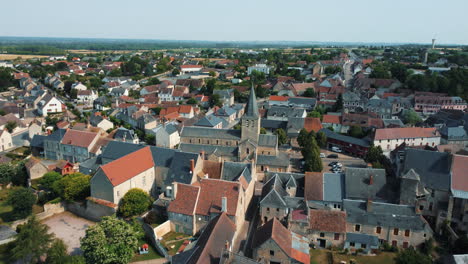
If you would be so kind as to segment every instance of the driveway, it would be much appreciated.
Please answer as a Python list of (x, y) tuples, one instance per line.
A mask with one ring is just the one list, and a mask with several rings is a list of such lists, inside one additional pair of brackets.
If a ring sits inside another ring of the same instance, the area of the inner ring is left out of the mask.
[(69, 212), (65, 212), (53, 216), (44, 220), (43, 223), (49, 226), (49, 232), (55, 234), (56, 237), (62, 239), (67, 246), (67, 250), (69, 254), (76, 255), (81, 255), (82, 252), (80, 248), (80, 238), (84, 237), (86, 229), (90, 226), (94, 225), (96, 223), (77, 216)]

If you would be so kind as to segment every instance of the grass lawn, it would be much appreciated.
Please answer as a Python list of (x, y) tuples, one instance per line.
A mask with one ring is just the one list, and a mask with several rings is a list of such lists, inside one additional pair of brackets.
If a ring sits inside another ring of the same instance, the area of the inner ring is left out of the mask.
[(168, 254), (172, 256), (176, 254), (183, 243), (184, 241), (182, 240), (180, 241), (178, 241), (170, 244), (166, 246), (167, 250), (168, 250)]
[(135, 254), (136, 255), (132, 258), (131, 262), (143, 261), (146, 260), (157, 259), (162, 258), (162, 256), (158, 254), (158, 252), (154, 249), (152, 245), (144, 240), (139, 240), (138, 245), (140, 246), (146, 243), (147, 244), (149, 245), (149, 253), (140, 255), (139, 253)]
[[(187, 234), (173, 232), (169, 232), (169, 233), (164, 236), (163, 235), (163, 240), (161, 242), (166, 248), (170, 256), (171, 255), (175, 255), (180, 247), (183, 243), (184, 242), (184, 238), (188, 238), (191, 236), (185, 235)], [(180, 240), (170, 243), (166, 243), (174, 240)]]
[(313, 248), (310, 252), (310, 264), (317, 264), (328, 263), (328, 256), (331, 252), (333, 255), (334, 263), (338, 263), (341, 261), (346, 261), (348, 264), (350, 260), (354, 260), (358, 264), (394, 264), (395, 262), (396, 253), (390, 252), (382, 252), (375, 256), (358, 256), (342, 254), (328, 250), (317, 250), (319, 249), (313, 250)]
[[(4, 189), (0, 190), (0, 216), (1, 222), (5, 223), (14, 221), (15, 220), (13, 216), (12, 211), (13, 209), (11, 205), (7, 204), (6, 199), (7, 201), (8, 193), (11, 191), (15, 189), (15, 187), (14, 187), (10, 189)], [(33, 213), (36, 214), (43, 212), (44, 212), (44, 210), (43, 206), (42, 206), (35, 204), (32, 209)]]

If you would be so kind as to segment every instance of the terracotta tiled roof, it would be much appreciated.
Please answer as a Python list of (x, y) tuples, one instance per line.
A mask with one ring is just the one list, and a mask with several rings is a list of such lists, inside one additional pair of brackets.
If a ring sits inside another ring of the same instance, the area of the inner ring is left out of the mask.
[(341, 124), (341, 116), (335, 115), (324, 115), (322, 121), (322, 123)]
[(196, 214), (203, 215), (210, 215), (210, 213), (217, 213), (221, 212), (221, 207), (222, 197), (227, 197), (227, 214), (232, 216), (236, 214), (237, 207), (240, 190), (240, 184), (237, 182), (233, 182), (221, 180), (209, 179), (203, 179), (198, 183), (200, 183), (201, 193), (200, 193), (197, 205)]
[(200, 65), (181, 65), (181, 67), (180, 65), (181, 69), (196, 68), (201, 68), (204, 66)]
[(346, 213), (342, 211), (330, 210), (309, 210), (309, 229), (326, 232), (342, 233), (346, 232)]
[(306, 172), (305, 174), (305, 178), (304, 195), (306, 200), (314, 200), (319, 201), (323, 200), (323, 176), (321, 172)]
[(309, 132), (313, 130), (315, 132), (317, 132), (323, 128), (322, 124), (320, 120), (320, 118), (306, 117), (304, 123), (304, 128)]
[(176, 199), (171, 202), (168, 208), (168, 212), (177, 213), (187, 215), (194, 215), (195, 211), (195, 207), (197, 202), (200, 191), (200, 187), (196, 186), (177, 183), (177, 187)]
[(272, 95), (269, 97), (269, 101), (288, 101), (288, 97), (286, 96), (282, 96)]
[(452, 162), (452, 179), (451, 188), (454, 189), (462, 191), (468, 192), (468, 156), (457, 155), (453, 155)]
[(192, 106), (188, 105), (181, 105), (179, 108), (179, 113), (187, 113), (187, 114), (191, 112), (192, 110)]
[(440, 136), (435, 128), (408, 127), (410, 128), (393, 128), (377, 129), (375, 135), (374, 140), (398, 139), (409, 138), (424, 138)]
[(204, 174), (208, 174), (208, 177), (212, 179), (220, 179), (222, 163), (221, 162), (205, 160), (203, 162), (203, 170), (202, 170)]
[(73, 129), (68, 129), (62, 139), (61, 143), (64, 144), (70, 145), (87, 148), (90, 147), (91, 144), (98, 135), (98, 134), (93, 132), (81, 131)]
[(104, 165), (101, 166), (101, 169), (105, 174), (113, 186), (117, 186), (122, 183), (147, 170), (154, 167), (154, 163), (152, 155), (149, 147), (145, 147)]

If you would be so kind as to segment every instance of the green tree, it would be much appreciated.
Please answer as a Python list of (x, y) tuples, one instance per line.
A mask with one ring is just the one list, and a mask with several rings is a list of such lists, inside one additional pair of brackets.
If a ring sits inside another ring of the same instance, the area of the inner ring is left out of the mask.
[(356, 125), (352, 125), (349, 130), (348, 133), (351, 137), (360, 138), (362, 138), (364, 135), (364, 133), (361, 127)]
[(334, 105), (333, 107), (333, 111), (337, 112), (342, 110), (343, 108), (343, 99), (342, 94), (339, 94), (337, 100)]
[(216, 79), (212, 78), (213, 79), (209, 79), (206, 83), (206, 90), (205, 95), (213, 95), (213, 90), (215, 89), (216, 83)]
[(68, 201), (83, 200), (90, 195), (90, 182), (91, 176), (78, 173), (74, 173), (65, 176), (61, 179), (53, 184), (53, 188), (54, 192), (58, 194), (62, 198)]
[(150, 78), (146, 84), (146, 85), (150, 86), (148, 85), (156, 85), (161, 83), (159, 79), (156, 77), (152, 77), (154, 78)]
[(298, 145), (302, 147), (304, 146), (309, 134), (305, 128), (301, 129), (297, 139)]
[(287, 142), (287, 135), (285, 131), (281, 128), (279, 128), (275, 130), (274, 134), (277, 135), (278, 140), (278, 144), (281, 145), (286, 144)]
[(48, 172), (44, 174), (42, 178), (39, 180), (39, 184), (45, 189), (47, 189), (52, 190), (53, 184), (58, 181), (62, 179), (62, 175), (60, 173), (53, 171), (52, 172)]
[(13, 86), (14, 86), (14, 80), (12, 74), (12, 69), (10, 68), (0, 68), (0, 91), (6, 91), (7, 88)]
[(33, 215), (25, 224), (21, 226), (15, 240), (13, 249), (11, 251), (13, 259), (17, 260), (21, 260), (24, 262), (35, 263), (39, 262), (41, 256), (45, 255), (47, 253), (50, 244), (53, 240), (53, 235), (48, 233), (48, 226), (40, 223)]
[(413, 110), (415, 109), (409, 109), (411, 110), (406, 110), (403, 115), (403, 119), (405, 123), (405, 124), (409, 124), (414, 126), (415, 125), (422, 122), (422, 120), (420, 116)]
[(257, 87), (255, 89), (255, 93), (258, 98), (265, 98), (268, 94), (268, 93), (267, 89), (261, 86), (262, 85), (257, 85)]
[(63, 240), (56, 238), (51, 244), (49, 249), (47, 250), (47, 254), (46, 263), (51, 264), (59, 264), (66, 263), (66, 261), (68, 257), (67, 251), (67, 247), (63, 241)]
[(36, 201), (36, 196), (30, 188), (21, 187), (20, 188), (13, 190), (8, 194), (7, 203), (11, 205), (13, 209), (13, 214), (17, 220), (29, 216), (32, 212), (32, 208)]
[(15, 173), (15, 167), (12, 165), (8, 163), (2, 163), (4, 164), (0, 164), (0, 184), (4, 184), (5, 185), (11, 182), (12, 175), (16, 174)]
[(320, 118), (323, 116), (317, 111), (312, 111), (308, 113), (307, 116), (307, 117)]
[(313, 88), (307, 88), (303, 94), (304, 97), (308, 97), (312, 98), (316, 97), (316, 94)]
[(172, 72), (172, 75), (175, 76), (179, 75), (180, 73), (180, 71), (176, 68), (174, 68)]
[(150, 196), (146, 192), (141, 189), (137, 188), (133, 188), (128, 191), (121, 200), (120, 202), (118, 211), (120, 215), (127, 218), (128, 217), (139, 215), (147, 211), (151, 205), (151, 200)]
[(199, 102), (194, 98), (191, 98), (187, 100), (186, 104), (195, 105)]
[(17, 127), (17, 123), (14, 121), (8, 121), (6, 125), (5, 126), (5, 127), (9, 133), (12, 133), (15, 128)]
[(425, 255), (422, 254), (411, 247), (411, 248), (401, 251), (400, 251), (395, 259), (396, 264), (431, 264), (432, 262), (431, 258), (429, 256)]
[(209, 104), (210, 102), (210, 107), (219, 106), (217, 107), (222, 107), (222, 103), (219, 95), (217, 94), (212, 94), (210, 97)]
[(265, 128), (261, 127), (260, 130), (260, 134), (266, 134), (267, 132)]
[(316, 138), (317, 143), (321, 148), (325, 148), (327, 144), (327, 137), (324, 132), (321, 132), (321, 131), (317, 133)]
[(24, 161), (21, 161), (16, 164), (14, 173), (12, 176), (11, 180), (12, 184), (16, 185), (17, 186), (26, 186), (26, 185), (28, 181), (29, 177), (27, 173), (25, 163), (27, 163), (23, 160)]
[(304, 168), (307, 171), (319, 172), (323, 170), (323, 165), (320, 156), (320, 150), (316, 142), (315, 137), (315, 135), (312, 130), (308, 135), (301, 150), (301, 152), (304, 158), (305, 163)]
[(155, 145), (155, 135), (150, 134), (146, 134), (144, 137), (145, 142), (149, 145)]
[(111, 217), (103, 217), (101, 222), (88, 228), (85, 235), (81, 240), (81, 248), (87, 263), (104, 264), (122, 264), (127, 263), (130, 261), (138, 247), (138, 239), (137, 234), (131, 225), (122, 220), (117, 219), (114, 215)]
[(382, 156), (383, 156), (383, 151), (381, 147), (372, 145), (369, 149), (365, 157), (364, 158), (365, 161), (369, 163), (379, 162), (380, 161)]

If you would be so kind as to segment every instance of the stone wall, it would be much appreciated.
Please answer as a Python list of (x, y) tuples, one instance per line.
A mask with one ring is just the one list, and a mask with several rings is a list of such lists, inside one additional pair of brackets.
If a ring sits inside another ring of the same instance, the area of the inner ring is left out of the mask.
[(82, 204), (75, 202), (68, 203), (66, 207), (67, 210), (79, 216), (92, 221), (100, 221), (103, 216), (108, 216), (112, 215), (116, 213), (116, 209), (103, 205), (102, 205), (90, 200), (87, 200), (86, 204)]
[[(48, 203), (44, 205), (44, 212), (39, 213), (35, 215), (37, 220), (42, 220), (49, 217), (53, 216), (53, 215), (61, 213), (65, 211), (65, 208), (64, 203), (60, 203), (54, 204)], [(19, 225), (26, 223), (29, 219), (22, 219), (16, 221), (12, 223), (11, 227), (14, 229)]]

